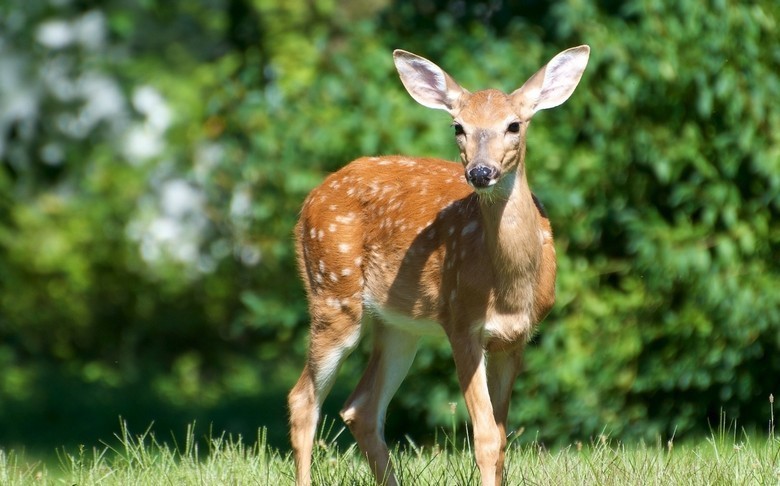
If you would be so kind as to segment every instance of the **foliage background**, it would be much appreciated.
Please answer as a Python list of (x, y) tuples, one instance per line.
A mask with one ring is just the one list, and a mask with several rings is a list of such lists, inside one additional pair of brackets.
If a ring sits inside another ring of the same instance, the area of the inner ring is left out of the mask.
[[(301, 368), (309, 317), (292, 256), (291, 232), (301, 200), (325, 175), (361, 154), (399, 153), (457, 158), (446, 115), (417, 106), (403, 90), (392, 67), (391, 50), (400, 46), (434, 60), (468, 88), (514, 89), (559, 50), (586, 42), (592, 46), (591, 62), (579, 89), (564, 106), (539, 115), (529, 135), (529, 171), (533, 187), (552, 215), (559, 258), (558, 303), (527, 352), (526, 372), (516, 385), (511, 420), (529, 438), (553, 444), (587, 439), (604, 431), (626, 440), (703, 435), (722, 409), (746, 427), (766, 428), (770, 394), (778, 394), (780, 368), (780, 4), (772, 0), (604, 0), (600, 1), (292, 0), (13, 0), (0, 4), (0, 447), (22, 445), (33, 450), (106, 439), (116, 430), (120, 414), (132, 424), (182, 432), (192, 419), (251, 438), (259, 425), (270, 427), (270, 442), (286, 448), (284, 396)], [(449, 402), (461, 402), (446, 344), (428, 342), (389, 412), (388, 435), (430, 440), (436, 428), (449, 423)], [(333, 416), (358, 378), (365, 351), (349, 359), (325, 409)]]

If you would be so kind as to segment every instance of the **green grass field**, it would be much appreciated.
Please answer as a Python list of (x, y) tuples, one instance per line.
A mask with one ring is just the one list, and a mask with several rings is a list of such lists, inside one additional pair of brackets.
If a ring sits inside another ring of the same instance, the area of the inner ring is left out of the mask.
[[(291, 456), (268, 446), (264, 430), (260, 431), (255, 441), (209, 434), (210, 438), (200, 441), (193, 426), (189, 429), (184, 443), (169, 443), (158, 438), (150, 431), (134, 435), (123, 426), (114, 443), (92, 448), (82, 447), (74, 451), (57, 451), (58, 462), (50, 465), (28, 460), (22, 452), (0, 449), (0, 484), (5, 485), (171, 485), (276, 485), (293, 484), (293, 464)], [(780, 485), (780, 440), (772, 430), (764, 437), (752, 437), (723, 421), (708, 439), (692, 444), (663, 443), (627, 445), (602, 437), (586, 444), (579, 443), (557, 450), (548, 450), (539, 444), (523, 445), (512, 444), (507, 455), (506, 484), (604, 485), (649, 484), (744, 485)], [(404, 485), (471, 485), (480, 482), (467, 438), (460, 439), (444, 433), (433, 447), (418, 447), (410, 441), (396, 447), (394, 458), (399, 477)], [(331, 427), (324, 431), (316, 444), (313, 474), (315, 485), (373, 485), (367, 466), (354, 446), (342, 450), (335, 445), (340, 434), (331, 423)]]

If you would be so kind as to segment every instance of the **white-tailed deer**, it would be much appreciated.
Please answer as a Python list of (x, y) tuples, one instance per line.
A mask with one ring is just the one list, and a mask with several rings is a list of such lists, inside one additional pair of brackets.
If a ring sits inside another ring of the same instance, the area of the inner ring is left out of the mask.
[(394, 52), (395, 66), (408, 93), (423, 106), (447, 111), (451, 115), (463, 166), (435, 159), (396, 156), (360, 158), (330, 176), (306, 198), (295, 230), (297, 255), (308, 296), (311, 319), (310, 349), (302, 375), (288, 396), (297, 484), (309, 485), (312, 448), (321, 406), (342, 361), (358, 345), (365, 317), (373, 321), (373, 351), (363, 377), (340, 413), (357, 441), (379, 483), (393, 485), (397, 483), (383, 435), (386, 407), (410, 368), (421, 335), (440, 334), (449, 339), (459, 381), (472, 423), (475, 454), (483, 485), (501, 485), (506, 444), (506, 423), (512, 385), (520, 367), (522, 351), (537, 324), (544, 318), (554, 303), (556, 263), (550, 223), (529, 188), (525, 168), (525, 140), (529, 121), (538, 110), (554, 107), (566, 101), (578, 84), (589, 58), (589, 46), (579, 46), (559, 53), (520, 88), (508, 95), (493, 89), (469, 93), (431, 61), (399, 49)]

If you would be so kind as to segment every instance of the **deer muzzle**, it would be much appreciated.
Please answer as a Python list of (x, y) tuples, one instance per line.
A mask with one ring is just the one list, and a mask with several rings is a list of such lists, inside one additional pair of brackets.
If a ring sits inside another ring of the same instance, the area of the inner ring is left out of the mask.
[(498, 181), (500, 174), (499, 170), (493, 167), (487, 165), (479, 164), (471, 168), (467, 168), (466, 173), (466, 178), (470, 185), (476, 189), (485, 189), (493, 185)]

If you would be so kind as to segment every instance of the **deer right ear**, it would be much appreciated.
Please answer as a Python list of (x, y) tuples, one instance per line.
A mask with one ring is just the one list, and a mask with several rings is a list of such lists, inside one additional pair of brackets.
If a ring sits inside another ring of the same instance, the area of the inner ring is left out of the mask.
[(590, 48), (586, 45), (568, 49), (558, 54), (536, 73), (520, 88), (511, 94), (515, 103), (519, 105), (522, 114), (528, 118), (540, 110), (556, 107), (566, 101), (576, 88), (588, 63)]
[(457, 84), (448, 74), (431, 61), (406, 51), (398, 49), (393, 52), (394, 62), (402, 82), (409, 93), (416, 101), (426, 107), (448, 111), (453, 117), (457, 110), (461, 97), (468, 92)]

